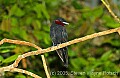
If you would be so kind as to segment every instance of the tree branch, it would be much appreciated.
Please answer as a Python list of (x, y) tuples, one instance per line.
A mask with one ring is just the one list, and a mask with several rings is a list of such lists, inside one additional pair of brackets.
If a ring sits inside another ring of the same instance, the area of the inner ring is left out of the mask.
[(117, 21), (120, 23), (120, 20), (114, 13), (111, 9), (109, 4), (108, 4), (103, 0), (101, 0), (102, 2), (106, 7), (110, 13), (115, 19)]
[(44, 69), (46, 74), (47, 78), (50, 78), (50, 74), (49, 74), (46, 62), (44, 55), (41, 55), (43, 62)]
[(41, 48), (34, 44), (29, 42), (17, 40), (13, 40), (4, 38), (4, 40), (3, 38), (0, 42), (0, 45), (6, 42), (6, 43), (10, 43), (22, 45), (25, 45), (33, 47), (37, 49), (41, 49)]
[[(6, 42), (16, 44), (25, 45), (33, 47), (39, 50), (41, 50), (41, 48), (34, 44), (29, 42), (17, 40), (6, 39), (6, 38), (2, 40), (1, 41), (0, 45)], [(13, 64), (11, 66), (13, 67), (17, 67), (19, 63), (23, 58), (27, 57), (27, 55), (19, 55), (18, 57), (20, 58), (17, 58)], [(48, 72), (46, 67), (47, 65), (46, 64), (45, 57), (43, 57), (44, 55), (41, 56), (42, 58), (43, 64), (47, 77), (50, 78), (50, 76)], [(21, 70), (27, 74), (32, 76), (32, 73), (30, 73), (27, 71), (20, 69), (18, 71), (19, 73)], [(35, 76), (36, 77), (38, 76), (34, 74), (33, 73), (33, 78)], [(15, 68), (13, 68), (13, 69), (17, 71)], [(34, 56), (34, 51), (33, 54)], [(45, 65), (45, 66), (44, 67), (44, 65)], [(7, 67), (7, 69), (8, 69), (8, 68)]]
[(31, 76), (35, 78), (41, 78), (41, 77), (31, 72), (21, 69), (12, 67), (12, 65), (11, 65), (4, 67), (0, 68), (0, 75), (1, 77), (1, 73), (5, 71), (16, 72), (18, 72), (26, 74)]

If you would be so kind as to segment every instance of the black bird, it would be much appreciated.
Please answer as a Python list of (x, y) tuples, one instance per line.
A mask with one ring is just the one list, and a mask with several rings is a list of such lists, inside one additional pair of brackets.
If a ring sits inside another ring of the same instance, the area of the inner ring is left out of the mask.
[[(67, 34), (66, 30), (65, 25), (70, 24), (66, 22), (65, 19), (64, 19), (60, 17), (56, 19), (52, 22), (52, 24), (50, 28), (50, 36), (52, 40), (53, 46), (57, 46), (57, 45), (62, 43), (67, 42), (68, 35)], [(65, 67), (68, 67), (68, 54), (67, 47), (63, 47), (65, 48), (61, 48), (57, 50), (56, 51), (63, 63)]]

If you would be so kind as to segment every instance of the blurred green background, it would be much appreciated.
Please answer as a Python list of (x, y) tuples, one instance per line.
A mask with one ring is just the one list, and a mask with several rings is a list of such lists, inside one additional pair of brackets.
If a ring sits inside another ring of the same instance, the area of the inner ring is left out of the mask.
[[(58, 17), (62, 17), (66, 19), (70, 24), (70, 25), (66, 27), (68, 34), (69, 40), (82, 37), (87, 35), (114, 28), (120, 27), (120, 24), (114, 20), (114, 19), (100, 0), (0, 0), (0, 41), (4, 38), (14, 39), (28, 41), (37, 45), (41, 47), (42, 48), (46, 48), (52, 46), (52, 43), (49, 35), (51, 22), (56, 18)], [(62, 63), (56, 52), (45, 53), (44, 55), (45, 55), (50, 72), (52, 76), (50, 77), (55, 78), (108, 78), (116, 78), (120, 77), (120, 35), (117, 33), (113, 33), (111, 34), (99, 37), (69, 46), (68, 47), (69, 53), (68, 51), (69, 57), (69, 67), (67, 68), (63, 67)], [(12, 64), (19, 54), (22, 54), (26, 52), (35, 50), (37, 49), (30, 47), (6, 43), (2, 45), (0, 45), (0, 67), (6, 66)], [(24, 59), (20, 62), (18, 68), (21, 68), (32, 72), (44, 78), (46, 78), (45, 72), (42, 63), (41, 57), (42, 56), (39, 55), (35, 56), (31, 56)], [(21, 73), (14, 72), (5, 72), (3, 76), (5, 78), (33, 78), (29, 76)], [(114, 13), (119, 17), (120, 17), (120, 1), (118, 0), (109, 0), (109, 2)], [(95, 72), (118, 72), (115, 74), (107, 74), (107, 73), (96, 75)], [(80, 73), (84, 72), (86, 73), (80, 74)]]

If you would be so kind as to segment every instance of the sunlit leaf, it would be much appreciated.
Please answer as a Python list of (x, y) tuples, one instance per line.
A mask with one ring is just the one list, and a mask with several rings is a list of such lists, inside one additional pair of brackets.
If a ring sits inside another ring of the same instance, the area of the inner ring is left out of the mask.
[(44, 33), (43, 31), (35, 31), (33, 32), (36, 38), (40, 40), (43, 39), (43, 34), (44, 36), (43, 32)]
[(13, 26), (17, 26), (18, 24), (18, 20), (15, 18), (11, 18), (11, 25)]
[(4, 59), (0, 54), (0, 61), (3, 61)]
[(75, 69), (83, 67), (89, 63), (83, 58), (78, 57), (80, 58), (71, 59), (71, 63), (72, 65)]
[(0, 53), (5, 53), (10, 52), (10, 49), (4, 49), (3, 51), (2, 49)]
[(19, 27), (12, 27), (11, 30), (12, 30), (11, 33), (16, 35), (19, 34), (19, 30), (20, 32)]
[(69, 57), (73, 57), (77, 55), (78, 54), (74, 51), (72, 51), (71, 49), (67, 52), (69, 52), (68, 56), (69, 54)]
[(10, 11), (10, 15), (15, 15), (19, 17), (23, 16), (25, 14), (23, 10), (18, 7), (16, 3), (14, 6), (13, 5)]
[(32, 17), (27, 17), (26, 22), (24, 22), (28, 25), (30, 25), (32, 23), (33, 19)]
[(96, 18), (97, 18), (103, 14), (103, 8), (102, 7), (98, 7), (92, 10), (90, 10), (82, 14), (83, 18), (86, 18), (92, 20), (92, 22), (94, 22)]
[(17, 47), (15, 45), (11, 45), (9, 46), (2, 46), (1, 45), (0, 50), (3, 49), (13, 49)]
[(16, 55), (13, 55), (9, 57), (4, 60), (3, 59), (3, 63), (9, 63), (15, 60), (18, 56), (18, 54), (14, 54)]
[(41, 28), (41, 22), (38, 20), (34, 20), (32, 24), (33, 24), (35, 30), (40, 30)]
[(27, 33), (25, 29), (20, 29), (20, 33), (19, 31), (20, 34), (19, 34), (21, 38), (24, 38), (22, 39), (27, 40)]
[(50, 17), (45, 6), (46, 5), (42, 3), (41, 8), (42, 12), (47, 19), (51, 18)]
[(101, 58), (100, 57), (101, 61), (105, 61), (108, 60), (109, 56), (111, 55), (112, 51), (111, 50), (103, 54)]
[(43, 27), (42, 27), (44, 31), (50, 32), (50, 30), (49, 26), (44, 25)]
[(41, 4), (38, 4), (34, 6), (33, 9), (37, 14), (37, 17), (40, 18), (42, 17), (41, 10)]
[(106, 25), (104, 25), (111, 28), (115, 28), (120, 26), (120, 24), (115, 21), (112, 17), (108, 15), (104, 15), (102, 19), (102, 21), (104, 21)]
[(21, 74), (18, 75), (16, 75), (15, 78), (25, 78), (27, 77)]

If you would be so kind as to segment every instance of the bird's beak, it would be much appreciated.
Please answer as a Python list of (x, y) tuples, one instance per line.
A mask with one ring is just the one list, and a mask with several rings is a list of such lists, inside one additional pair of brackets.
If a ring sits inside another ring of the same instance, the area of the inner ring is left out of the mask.
[(68, 25), (70, 24), (66, 22), (62, 22), (63, 24)]

